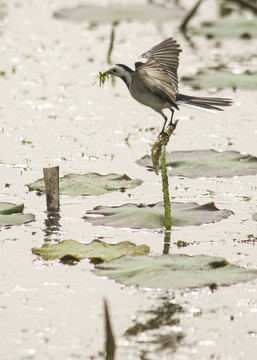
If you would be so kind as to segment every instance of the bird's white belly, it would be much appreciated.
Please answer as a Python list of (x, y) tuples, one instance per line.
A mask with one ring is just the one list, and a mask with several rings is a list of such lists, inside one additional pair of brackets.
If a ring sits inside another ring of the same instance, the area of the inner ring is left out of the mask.
[(159, 111), (166, 108), (172, 108), (171, 104), (157, 94), (154, 93), (150, 91), (146, 88), (145, 87), (141, 89), (137, 87), (136, 92), (133, 87), (132, 85), (129, 90), (130, 90), (131, 95), (135, 100), (144, 105), (150, 107), (156, 111)]

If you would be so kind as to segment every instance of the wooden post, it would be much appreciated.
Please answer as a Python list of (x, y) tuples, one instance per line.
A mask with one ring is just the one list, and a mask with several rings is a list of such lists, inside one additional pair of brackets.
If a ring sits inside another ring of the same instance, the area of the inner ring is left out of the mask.
[(58, 212), (59, 210), (59, 166), (55, 166), (57, 167), (45, 168), (43, 169), (45, 186), (47, 209), (48, 212)]

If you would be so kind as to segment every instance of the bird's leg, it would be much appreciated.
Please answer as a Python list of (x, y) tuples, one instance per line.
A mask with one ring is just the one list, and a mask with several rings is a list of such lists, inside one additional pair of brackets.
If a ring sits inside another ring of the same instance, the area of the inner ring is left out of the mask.
[(173, 123), (174, 108), (170, 108), (171, 112), (171, 116), (170, 121), (167, 127), (166, 128), (167, 118), (162, 111), (160, 113), (164, 119), (165, 120), (164, 123), (162, 130), (158, 136), (159, 141), (163, 144), (166, 145), (167, 145), (168, 142), (171, 135), (174, 131), (176, 128), (178, 120), (177, 120)]
[[(165, 131), (165, 127), (168, 119), (167, 118), (164, 114), (165, 113), (161, 112), (160, 113), (164, 119), (164, 124), (162, 129), (159, 135), (163, 134)], [(172, 123), (174, 113), (174, 109), (172, 108), (170, 108), (171, 112), (171, 116), (170, 121), (168, 126), (169, 126), (173, 125), (173, 121)]]
[(173, 120), (174, 110), (173, 108), (170, 108), (172, 115), (171, 113), (171, 118), (168, 126), (173, 125), (172, 120)]
[(163, 116), (164, 120), (164, 122), (163, 127), (159, 135), (160, 135), (164, 132), (166, 124), (168, 119), (167, 118), (164, 114), (164, 113), (161, 112), (160, 114)]

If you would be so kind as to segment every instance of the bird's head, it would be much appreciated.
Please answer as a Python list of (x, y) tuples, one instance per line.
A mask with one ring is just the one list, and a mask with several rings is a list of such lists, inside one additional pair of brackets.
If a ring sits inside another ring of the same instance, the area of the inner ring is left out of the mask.
[(107, 70), (106, 74), (118, 77), (122, 79), (124, 81), (128, 88), (129, 88), (132, 80), (132, 78), (131, 76), (134, 71), (127, 66), (122, 64), (116, 64)]
[(109, 75), (110, 75), (122, 78), (127, 76), (127, 75), (132, 73), (134, 71), (130, 69), (130, 68), (125, 65), (121, 64), (116, 64), (114, 65), (105, 72)]

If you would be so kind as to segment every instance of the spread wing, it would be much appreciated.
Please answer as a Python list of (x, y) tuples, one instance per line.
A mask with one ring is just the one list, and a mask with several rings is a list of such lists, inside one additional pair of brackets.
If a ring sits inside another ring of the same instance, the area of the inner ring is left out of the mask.
[(175, 95), (178, 91), (178, 85), (177, 70), (179, 62), (179, 54), (181, 51), (178, 43), (172, 38), (168, 38), (168, 39), (155, 46), (140, 56), (135, 63), (135, 71), (133, 74), (133, 80), (140, 81), (154, 92), (158, 93), (162, 96), (166, 96), (174, 103)]

